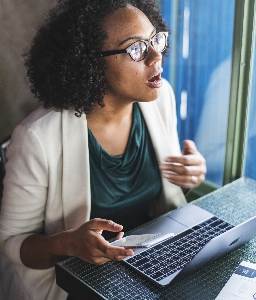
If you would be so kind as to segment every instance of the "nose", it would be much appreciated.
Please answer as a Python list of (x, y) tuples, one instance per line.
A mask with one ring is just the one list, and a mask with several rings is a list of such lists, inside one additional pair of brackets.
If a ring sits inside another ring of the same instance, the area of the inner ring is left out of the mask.
[(162, 60), (162, 53), (157, 51), (158, 50), (155, 50), (151, 44), (149, 44), (148, 49), (148, 53), (145, 59), (145, 63), (149, 66), (153, 65), (153, 64)]

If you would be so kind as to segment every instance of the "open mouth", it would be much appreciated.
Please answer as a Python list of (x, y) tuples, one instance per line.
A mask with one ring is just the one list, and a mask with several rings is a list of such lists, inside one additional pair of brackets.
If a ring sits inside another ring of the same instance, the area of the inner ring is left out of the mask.
[(162, 82), (161, 73), (159, 73), (151, 77), (148, 81), (148, 83), (150, 87), (159, 88), (162, 84)]
[(159, 74), (156, 75), (149, 79), (149, 82), (154, 82), (161, 79), (161, 75)]

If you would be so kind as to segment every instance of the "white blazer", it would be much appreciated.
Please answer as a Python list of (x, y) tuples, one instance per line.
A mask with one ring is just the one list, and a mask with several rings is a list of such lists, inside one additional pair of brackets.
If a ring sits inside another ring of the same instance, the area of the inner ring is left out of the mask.
[[(10, 145), (7, 152), (6, 176), (4, 182), (5, 187), (0, 218), (0, 299), (9, 300), (15, 299), (24, 300), (32, 299), (39, 300), (50, 299), (55, 300), (66, 299), (67, 295), (63, 290), (56, 285), (54, 268), (43, 270), (35, 270), (25, 267), (22, 263), (20, 257), (20, 248), (23, 241), (28, 235), (37, 232), (49, 235), (79, 226), (89, 219), (91, 204), (88, 141), (86, 116), (76, 117), (72, 111), (58, 112), (52, 109), (39, 108), (25, 119), (13, 132)], [(174, 94), (169, 84), (164, 79), (159, 99), (151, 102), (139, 103), (142, 112), (148, 128), (156, 154), (158, 162), (162, 163), (168, 155), (181, 155), (176, 126), (177, 121)], [(176, 207), (184, 205), (186, 201), (181, 188), (174, 185), (163, 179), (162, 184), (162, 194), (149, 209), (152, 217), (156, 217)]]

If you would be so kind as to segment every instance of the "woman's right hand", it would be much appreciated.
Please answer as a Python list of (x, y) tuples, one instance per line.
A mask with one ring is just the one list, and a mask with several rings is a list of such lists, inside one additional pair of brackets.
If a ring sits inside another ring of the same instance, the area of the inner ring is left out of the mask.
[(117, 238), (118, 239), (122, 237), (122, 233), (120, 231), (122, 230), (123, 226), (106, 219), (95, 218), (85, 223), (76, 229), (71, 231), (71, 249), (70, 256), (75, 256), (87, 262), (100, 265), (108, 261), (113, 260), (119, 261), (128, 256), (132, 256), (134, 252), (132, 249), (126, 249), (122, 247), (113, 246), (107, 241), (106, 241), (102, 235), (102, 231), (105, 230), (118, 233)]
[(85, 261), (95, 264), (102, 264), (108, 261), (113, 260), (119, 261), (128, 256), (132, 256), (134, 252), (132, 249), (126, 249), (122, 247), (113, 246), (103, 238), (102, 231), (105, 230), (117, 232), (117, 239), (121, 238), (123, 234), (121, 231), (123, 227), (109, 220), (101, 219), (94, 219), (85, 223), (78, 228), (47, 236), (42, 234), (36, 233), (28, 236), (22, 243), (20, 251), (20, 257), (23, 264), (29, 268), (36, 269), (46, 269), (52, 267), (54, 267), (57, 262), (61, 261), (69, 256), (75, 256)]

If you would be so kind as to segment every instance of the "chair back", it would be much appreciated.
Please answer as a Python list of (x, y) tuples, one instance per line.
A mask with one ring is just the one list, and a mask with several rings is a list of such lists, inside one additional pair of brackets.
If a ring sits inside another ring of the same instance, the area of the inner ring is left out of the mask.
[(3, 187), (3, 181), (5, 174), (6, 155), (6, 151), (8, 146), (10, 143), (10, 137), (9, 137), (5, 139), (0, 143), (0, 200), (2, 199)]

